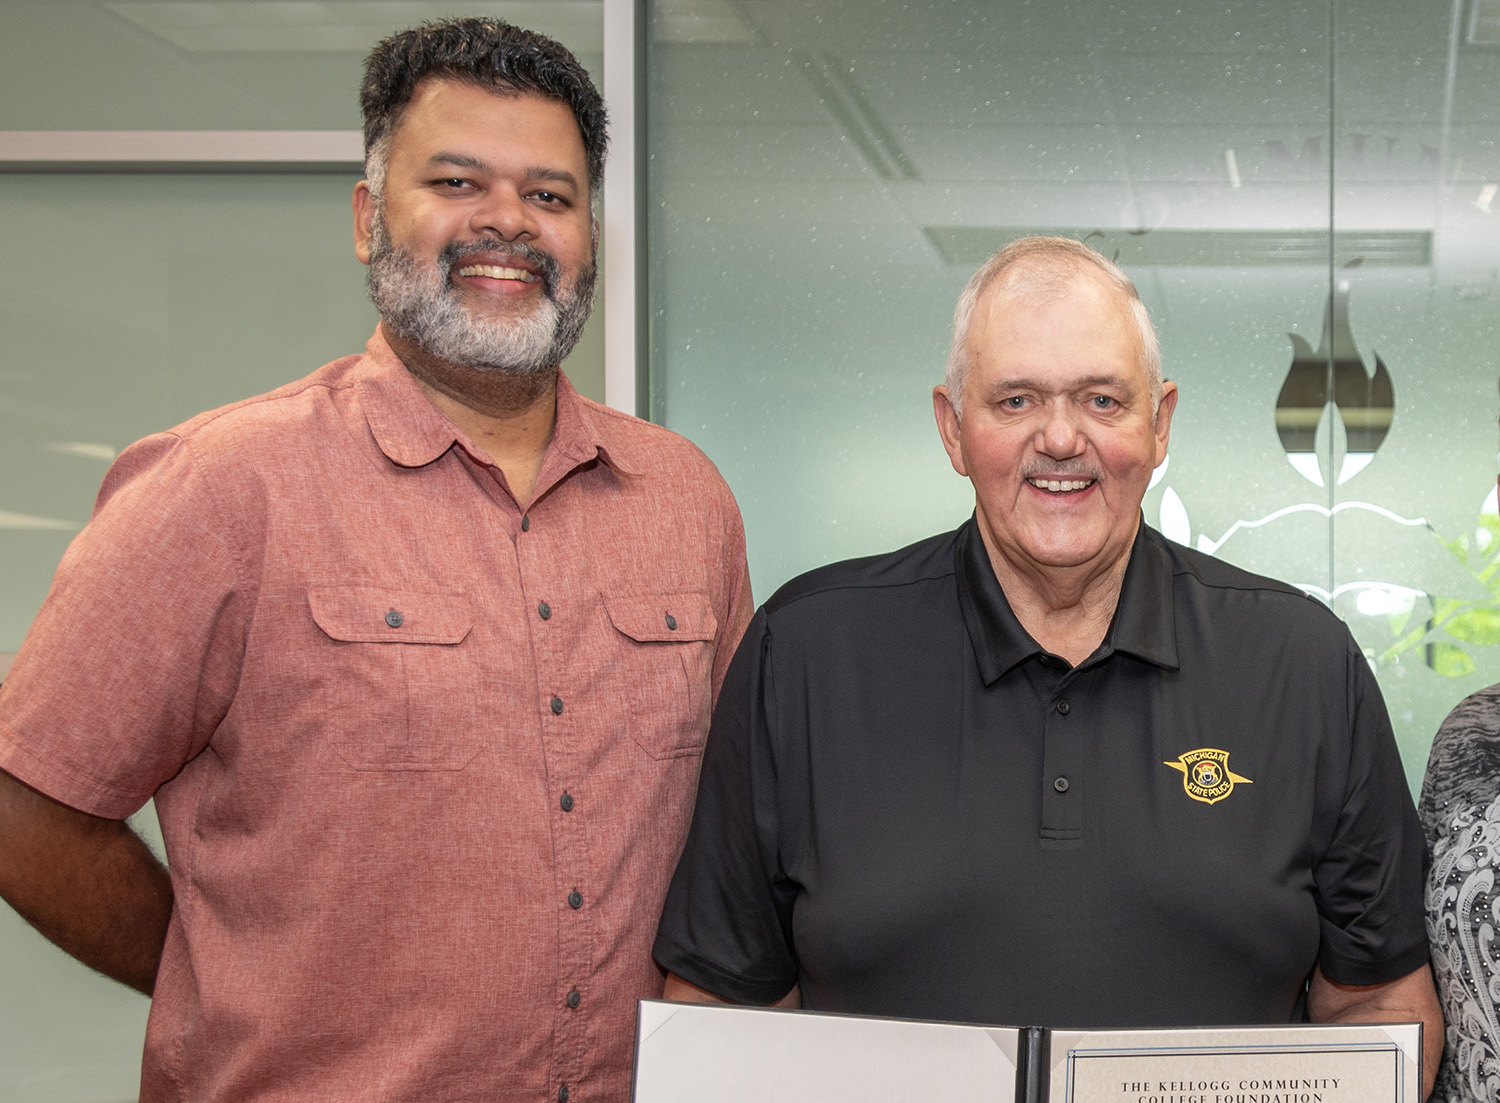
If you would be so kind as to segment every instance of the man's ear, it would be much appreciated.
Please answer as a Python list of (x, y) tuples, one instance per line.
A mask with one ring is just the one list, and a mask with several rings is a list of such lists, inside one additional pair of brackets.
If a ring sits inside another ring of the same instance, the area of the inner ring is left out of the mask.
[(1162, 386), (1161, 399), (1156, 412), (1154, 431), (1156, 442), (1155, 466), (1159, 466), (1166, 457), (1169, 440), (1171, 422), (1179, 394), (1177, 385), (1170, 381), (1165, 381)]
[(355, 185), (352, 197), (353, 229), (356, 256), (361, 263), (368, 265), (370, 261), (370, 245), (376, 205), (367, 180), (362, 180)]
[(961, 444), (962, 434), (961, 421), (949, 395), (948, 389), (944, 384), (934, 387), (932, 394), (934, 413), (939, 433), (954, 470), (962, 476), (968, 477)]

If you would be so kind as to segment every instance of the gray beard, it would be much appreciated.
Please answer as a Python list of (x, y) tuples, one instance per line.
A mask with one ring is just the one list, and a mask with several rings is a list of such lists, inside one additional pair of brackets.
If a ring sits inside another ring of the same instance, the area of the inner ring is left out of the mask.
[[(433, 266), (422, 265), (413, 254), (392, 244), (382, 211), (377, 211), (372, 229), (367, 286), (385, 327), (434, 357), (473, 370), (531, 375), (557, 368), (575, 346), (591, 313), (596, 269), (592, 261), (570, 287), (559, 290), (560, 271), (554, 258), (531, 245), (488, 239), (446, 245)], [(460, 299), (449, 276), (464, 258), (481, 253), (502, 254), (523, 259), (537, 267), (544, 282), (544, 299), (527, 315), (511, 318), (477, 316)]]

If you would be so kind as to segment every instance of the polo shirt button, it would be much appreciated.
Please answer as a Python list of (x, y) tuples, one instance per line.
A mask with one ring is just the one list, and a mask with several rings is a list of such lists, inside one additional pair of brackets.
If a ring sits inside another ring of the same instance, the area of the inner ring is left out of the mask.
[(1059, 793), (1065, 793), (1069, 788), (1070, 784), (1068, 780), (1065, 776), (1060, 776), (1053, 780), (1053, 789)]
[(404, 622), (404, 618), (403, 614), (393, 609), (385, 615), (385, 621), (390, 628), (400, 628)]
[(551, 710), (555, 715), (560, 715), (564, 710), (564, 703), (560, 697), (554, 696), (551, 700), (550, 704)]
[[(530, 527), (529, 513), (528, 515), (523, 515), (520, 526), (522, 532), (528, 532)], [(565, 1094), (566, 1090), (564, 1087), (563, 1091)]]
[(568, 812), (572, 811), (574, 807), (574, 799), (571, 794), (564, 792), (560, 799), (560, 805), (563, 811)]
[(568, 1103), (570, 1096), (569, 1089), (565, 1084), (559, 1087), (557, 1096), (559, 1103)]
[(665, 622), (668, 629), (674, 631), (678, 628), (678, 623), (675, 617), (669, 613), (665, 617)]
[(567, 899), (569, 906), (575, 910), (581, 908), (583, 901), (582, 893), (575, 889), (569, 895)]
[(1070, 711), (1070, 703), (1065, 699), (1057, 702), (1056, 708), (1059, 713), (1066, 716)]
[(538, 615), (544, 620), (550, 619), (552, 612), (550, 605), (544, 601), (538, 605)]
[(581, 999), (581, 994), (576, 990), (571, 990), (566, 997), (566, 1004), (571, 1009), (575, 1009), (580, 1005)]

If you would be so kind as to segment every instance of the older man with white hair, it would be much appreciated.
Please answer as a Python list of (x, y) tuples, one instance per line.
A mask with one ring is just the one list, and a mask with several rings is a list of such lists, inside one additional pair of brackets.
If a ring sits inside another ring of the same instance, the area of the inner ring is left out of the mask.
[(1153, 469), (1165, 458), (1178, 387), (1162, 380), (1156, 338), (1132, 283), (1117, 266), (1072, 240), (1030, 237), (1014, 242), (980, 269), (960, 298), (946, 382), (933, 390), (937, 427), (954, 468), (975, 485), (976, 513), (962, 527), (891, 554), (829, 566), (787, 583), (757, 614), (728, 673), (710, 736), (694, 819), (654, 946), (671, 998), (798, 1005), (819, 1010), (1024, 1025), (1103, 1028), (1325, 1021), (1423, 1021), (1429, 1087), (1442, 1034), (1423, 932), (1421, 837), (1385, 709), (1369, 667), (1341, 620), (1296, 590), (1170, 543), (1142, 522), (1140, 508)]

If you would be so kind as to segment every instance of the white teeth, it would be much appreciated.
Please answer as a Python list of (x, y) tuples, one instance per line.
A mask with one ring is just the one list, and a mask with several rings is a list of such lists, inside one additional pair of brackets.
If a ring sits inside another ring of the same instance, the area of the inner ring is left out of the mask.
[(526, 283), (534, 283), (537, 278), (534, 274), (524, 269), (489, 265), (472, 265), (459, 269), (459, 276), (483, 276), (489, 278), (519, 280)]
[(1053, 492), (1065, 492), (1081, 490), (1091, 485), (1093, 480), (1051, 480), (1029, 479), (1033, 486)]

